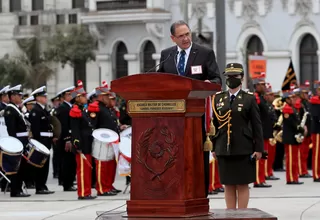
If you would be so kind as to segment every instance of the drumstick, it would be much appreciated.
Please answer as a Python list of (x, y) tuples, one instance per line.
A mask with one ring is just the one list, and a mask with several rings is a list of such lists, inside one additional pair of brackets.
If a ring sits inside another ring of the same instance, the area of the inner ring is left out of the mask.
[(12, 183), (11, 182), (5, 175), (6, 174), (3, 174), (0, 170), (0, 174), (6, 179), (8, 183)]
[(90, 168), (93, 169), (92, 165), (90, 163), (86, 157), (82, 152), (81, 155), (81, 156), (84, 160), (85, 158), (85, 161)]
[(23, 153), (22, 156), (25, 160), (29, 161), (29, 160)]

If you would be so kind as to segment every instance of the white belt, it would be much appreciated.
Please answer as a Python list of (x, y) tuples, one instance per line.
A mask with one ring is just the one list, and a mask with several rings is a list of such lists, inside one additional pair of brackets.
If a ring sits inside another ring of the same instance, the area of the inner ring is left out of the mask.
[(45, 137), (53, 137), (53, 133), (51, 132), (40, 132), (40, 136)]
[(20, 132), (16, 133), (16, 136), (19, 137), (25, 137), (29, 136), (29, 133), (27, 132)]

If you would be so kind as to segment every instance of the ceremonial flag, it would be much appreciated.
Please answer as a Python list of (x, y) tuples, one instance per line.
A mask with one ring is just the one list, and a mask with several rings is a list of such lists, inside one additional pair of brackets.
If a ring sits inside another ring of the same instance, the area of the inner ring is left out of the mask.
[(282, 84), (282, 91), (285, 91), (290, 90), (290, 85), (292, 84), (296, 84), (297, 86), (297, 79), (294, 69), (293, 64), (291, 59), (290, 58), (290, 63), (285, 76), (284, 80)]

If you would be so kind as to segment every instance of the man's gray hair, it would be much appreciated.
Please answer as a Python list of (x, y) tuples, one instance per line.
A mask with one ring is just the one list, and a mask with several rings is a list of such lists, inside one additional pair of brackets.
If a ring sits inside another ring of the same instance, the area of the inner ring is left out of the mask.
[(171, 35), (175, 36), (173, 35), (175, 35), (175, 31), (177, 26), (185, 25), (190, 29), (189, 25), (184, 21), (182, 20), (180, 20), (175, 22), (171, 25), (170, 29)]

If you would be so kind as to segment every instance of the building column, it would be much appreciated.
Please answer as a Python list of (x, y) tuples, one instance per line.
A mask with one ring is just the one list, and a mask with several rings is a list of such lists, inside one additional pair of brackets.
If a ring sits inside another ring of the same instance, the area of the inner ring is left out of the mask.
[(96, 11), (97, 9), (97, 7), (96, 0), (88, 0), (88, 5), (89, 11)]
[(100, 80), (99, 85), (100, 85), (102, 81), (106, 81), (109, 85), (112, 80), (113, 80), (112, 71), (112, 63), (111, 56), (108, 54), (100, 54), (96, 55), (96, 60), (98, 64), (100, 71), (99, 75), (100, 73), (99, 80)]
[(133, 75), (141, 72), (140, 67), (139, 59), (138, 58), (137, 54), (126, 54), (125, 53), (124, 58), (128, 63), (128, 75)]

